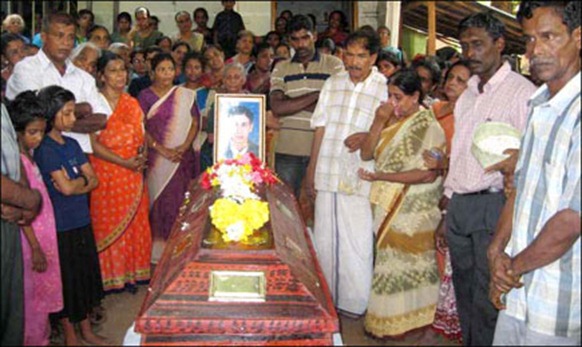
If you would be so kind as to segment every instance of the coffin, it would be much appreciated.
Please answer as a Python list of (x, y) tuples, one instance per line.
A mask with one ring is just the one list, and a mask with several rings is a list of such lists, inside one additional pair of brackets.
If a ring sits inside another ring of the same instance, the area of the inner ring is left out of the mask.
[(338, 318), (306, 228), (300, 216), (295, 198), (287, 187), (280, 183), (265, 187), (261, 194), (269, 204), (270, 220), (263, 228), (254, 234), (250, 245), (223, 242), (220, 235), (210, 222), (208, 209), (215, 199), (215, 193), (201, 188), (198, 182), (194, 182), (188, 192), (154, 275), (136, 321), (135, 330), (142, 334), (141, 345), (332, 345), (332, 334), (339, 332)]

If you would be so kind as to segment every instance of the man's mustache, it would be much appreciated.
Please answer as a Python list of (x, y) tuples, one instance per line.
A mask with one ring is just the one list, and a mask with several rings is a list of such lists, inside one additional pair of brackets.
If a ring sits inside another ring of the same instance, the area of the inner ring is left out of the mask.
[(355, 66), (348, 66), (345, 68), (349, 71), (353, 70), (356, 71), (361, 71), (362, 69), (362, 68)]
[(537, 57), (533, 57), (530, 61), (530, 66), (534, 67), (538, 65), (543, 65), (552, 63), (550, 62), (552, 61), (548, 61), (542, 58)]

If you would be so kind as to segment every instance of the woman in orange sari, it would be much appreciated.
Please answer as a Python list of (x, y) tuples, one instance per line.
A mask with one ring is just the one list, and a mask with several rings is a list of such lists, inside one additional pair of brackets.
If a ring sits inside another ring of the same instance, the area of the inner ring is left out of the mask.
[(150, 277), (151, 231), (148, 216), (148, 197), (144, 182), (143, 173), (146, 158), (143, 152), (145, 142), (143, 121), (144, 117), (138, 101), (124, 92), (127, 76), (124, 61), (121, 57), (107, 51), (98, 61), (98, 79), (102, 84), (100, 91), (101, 101), (111, 110), (106, 129), (91, 138), (95, 154), (91, 156), (91, 163), (100, 182), (98, 187), (90, 194), (90, 210), (100, 263), (104, 287), (106, 291), (127, 289), (131, 292), (136, 292), (135, 283), (148, 281)]

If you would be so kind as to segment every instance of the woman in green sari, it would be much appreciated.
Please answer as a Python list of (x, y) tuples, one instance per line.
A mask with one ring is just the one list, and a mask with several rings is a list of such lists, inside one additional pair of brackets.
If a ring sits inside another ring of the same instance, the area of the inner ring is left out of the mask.
[(389, 101), (378, 108), (374, 122), (361, 147), (361, 155), (364, 160), (375, 160), (375, 172), (360, 171), (360, 178), (373, 182), (370, 198), (373, 208), (376, 239), (376, 256), (371, 295), (365, 320), (365, 330), (376, 337), (398, 337), (405, 333), (418, 328), (427, 327), (433, 322), (439, 290), (439, 279), (435, 257), (434, 233), (441, 218), (438, 202), (442, 194), (442, 179), (436, 171), (429, 170), (424, 166), (423, 151), (435, 148), (443, 150), (446, 145), (444, 133), (431, 111), (420, 106), (423, 98), (419, 76), (413, 70), (404, 70), (393, 76), (389, 85)]

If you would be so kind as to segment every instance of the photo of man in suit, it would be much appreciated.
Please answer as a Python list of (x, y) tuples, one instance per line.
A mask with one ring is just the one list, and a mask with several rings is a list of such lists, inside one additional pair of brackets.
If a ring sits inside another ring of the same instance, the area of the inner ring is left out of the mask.
[(250, 109), (244, 106), (238, 105), (230, 108), (228, 112), (228, 124), (232, 127), (230, 141), (224, 153), (223, 157), (227, 159), (235, 158), (238, 155), (243, 155), (249, 152), (251, 152), (258, 157), (260, 157), (258, 144), (252, 141), (249, 137), (253, 131), (253, 127), (255, 123), (253, 114)]

